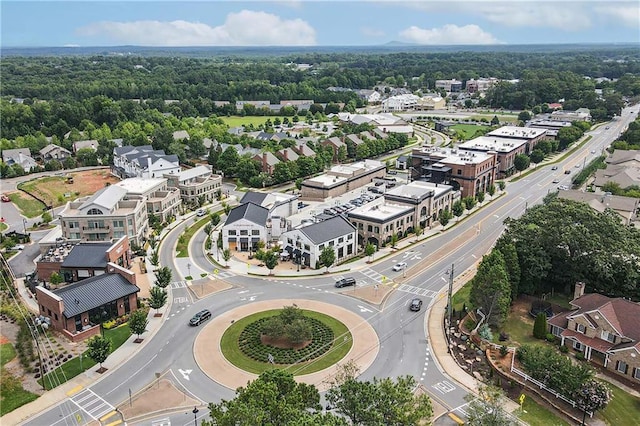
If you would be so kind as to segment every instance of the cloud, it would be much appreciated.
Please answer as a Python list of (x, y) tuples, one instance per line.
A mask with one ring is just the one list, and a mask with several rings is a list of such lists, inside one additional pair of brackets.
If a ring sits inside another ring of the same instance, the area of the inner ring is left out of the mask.
[(286, 20), (270, 13), (245, 10), (236, 13), (230, 13), (222, 25), (214, 27), (203, 23), (180, 20), (170, 21), (140, 21), (122, 22), (106, 21), (93, 23), (75, 30), (78, 35), (90, 37), (107, 37), (109, 41), (124, 44), (151, 46), (231, 46), (316, 45), (316, 30), (306, 22), (300, 19)]
[(601, 14), (608, 15), (613, 18), (618, 22), (622, 22), (622, 24), (631, 27), (640, 27), (640, 6), (636, 4), (631, 4), (627, 5), (610, 5), (606, 7), (599, 7), (595, 8), (596, 12)]
[(368, 37), (380, 37), (385, 36), (385, 32), (382, 30), (378, 28), (366, 27), (362, 27), (361, 29), (360, 27), (360, 32), (364, 35)]
[(496, 44), (500, 42), (494, 36), (475, 25), (458, 26), (453, 24), (448, 24), (439, 28), (425, 29), (416, 26), (412, 26), (400, 32), (400, 36), (407, 41), (420, 44), (438, 45), (471, 44)]

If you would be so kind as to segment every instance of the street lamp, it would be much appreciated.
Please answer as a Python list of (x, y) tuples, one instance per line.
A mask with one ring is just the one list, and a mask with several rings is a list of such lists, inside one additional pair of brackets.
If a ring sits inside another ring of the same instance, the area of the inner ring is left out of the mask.
[(188, 275), (191, 276), (191, 274), (190, 270), (191, 264), (189, 263), (187, 263)]
[(25, 236), (27, 233), (26, 227), (27, 221), (24, 217), (22, 220), (23, 222), (24, 232)]
[(192, 412), (194, 415), (194, 425), (197, 426), (197, 413), (200, 411), (196, 408), (198, 407), (194, 407), (194, 410), (193, 408)]

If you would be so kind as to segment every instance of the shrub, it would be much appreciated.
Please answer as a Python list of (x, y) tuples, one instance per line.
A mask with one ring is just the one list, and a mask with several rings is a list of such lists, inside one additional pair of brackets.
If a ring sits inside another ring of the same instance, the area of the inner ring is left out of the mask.
[(500, 348), (500, 354), (504, 359), (508, 353), (508, 349), (506, 345), (502, 345)]
[(488, 324), (484, 324), (480, 327), (479, 331), (479, 335), (484, 339), (489, 341), (493, 340), (493, 335), (491, 330)]
[(558, 347), (560, 348), (559, 349), (561, 353), (568, 353), (568, 349), (569, 350), (567, 346), (566, 345), (562, 345)]
[(583, 361), (585, 360), (585, 356), (583, 352), (578, 352), (576, 355), (576, 359), (581, 360), (579, 361)]
[(538, 339), (545, 339), (547, 332), (547, 322), (546, 315), (543, 311), (537, 314), (533, 328), (533, 336)]
[(547, 333), (546, 336), (546, 340), (549, 342), (553, 343), (555, 341), (556, 337), (551, 333)]

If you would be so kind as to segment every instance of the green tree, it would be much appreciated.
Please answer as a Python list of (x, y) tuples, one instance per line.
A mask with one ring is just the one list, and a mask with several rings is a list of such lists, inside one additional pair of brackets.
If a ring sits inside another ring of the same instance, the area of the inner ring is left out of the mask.
[(166, 290), (160, 287), (154, 286), (150, 288), (150, 294), (149, 305), (152, 309), (156, 309), (156, 315), (158, 315), (158, 310), (166, 304), (168, 296)]
[(453, 216), (451, 212), (449, 210), (447, 205), (441, 212), (438, 218), (438, 220), (442, 226), (446, 226), (449, 222)]
[(159, 255), (158, 250), (154, 250), (151, 252), (150, 259), (150, 263), (154, 266), (158, 266), (159, 264)]
[(52, 217), (50, 213), (47, 211), (42, 214), (41, 219), (44, 224), (48, 224), (52, 221)]
[(491, 125), (495, 126), (500, 124), (499, 118), (495, 115), (494, 116), (491, 121)]
[(501, 254), (498, 250), (492, 250), (489, 254), (484, 256), (471, 283), (470, 300), (475, 307), (481, 308), (486, 317), (487, 322), (491, 325), (501, 325), (506, 319), (511, 301), (511, 290), (504, 260)]
[(465, 398), (469, 403), (466, 409), (467, 415), (467, 424), (473, 426), (510, 426), (512, 422), (508, 415), (503, 409), (505, 396), (500, 388), (492, 385), (486, 385), (479, 388), (477, 396), (470, 394)]
[(321, 252), (319, 258), (319, 262), (326, 268), (326, 272), (328, 272), (329, 268), (333, 265), (336, 260), (336, 255), (333, 247), (327, 245)]
[(536, 317), (533, 328), (533, 336), (538, 339), (545, 339), (548, 331), (547, 328), (547, 320), (545, 312), (539, 312)]
[(144, 333), (148, 324), (147, 312), (141, 309), (138, 309), (132, 312), (131, 312), (128, 324), (132, 334), (136, 334), (137, 336), (136, 343), (141, 342), (140, 335)]
[(514, 300), (519, 296), (519, 286), (521, 273), (518, 255), (515, 246), (511, 243), (504, 239), (499, 239), (496, 244), (496, 249), (499, 250), (503, 257), (508, 275), (511, 289), (511, 299)]
[(213, 227), (217, 226), (220, 222), (221, 218), (220, 219), (220, 214), (217, 212), (215, 212), (210, 215), (210, 222)]
[(524, 122), (529, 121), (531, 118), (531, 114), (527, 111), (523, 111), (519, 113), (518, 118), (519, 121)]
[(530, 158), (525, 154), (519, 154), (515, 156), (514, 161), (514, 166), (516, 170), (521, 172), (522, 171), (529, 167), (530, 163)]
[(107, 358), (110, 353), (112, 345), (111, 340), (100, 335), (96, 335), (91, 338), (87, 341), (87, 349), (86, 353), (92, 360), (100, 365), (100, 370), (103, 370), (102, 364)]
[(396, 248), (395, 247), (398, 241), (398, 235), (395, 233), (394, 232), (391, 236), (391, 240), (390, 241), (392, 248)]
[(424, 230), (423, 229), (420, 225), (418, 225), (414, 228), (414, 232), (416, 236), (416, 242), (422, 234)]
[(465, 206), (464, 205), (462, 201), (463, 200), (458, 199), (453, 203), (452, 208), (452, 212), (454, 216), (459, 217), (464, 213)]
[(482, 203), (484, 201), (485, 197), (485, 193), (482, 191), (480, 191), (476, 193), (476, 198), (479, 203)]
[(377, 250), (376, 246), (370, 242), (366, 244), (365, 248), (365, 252), (366, 256), (368, 256), (370, 261), (371, 261), (373, 256)]
[[(263, 373), (245, 387), (237, 388), (235, 398), (231, 400), (224, 400), (216, 404), (210, 403), (209, 408), (212, 422), (206, 425), (227, 426), (245, 425), (250, 426), (269, 425), (314, 424), (321, 415), (320, 396), (315, 386), (296, 382), (291, 373), (283, 370), (270, 370)], [(332, 421), (328, 424), (339, 424)], [(325, 415), (327, 419), (332, 416)]]
[(537, 148), (531, 152), (530, 157), (531, 162), (537, 164), (543, 161), (544, 159), (544, 155), (543, 151)]
[(467, 196), (462, 199), (462, 201), (464, 204), (466, 209), (469, 210), (473, 209), (473, 206), (474, 208), (476, 204), (476, 200), (475, 198), (471, 196)]
[(585, 425), (586, 412), (594, 413), (605, 408), (611, 400), (612, 394), (609, 388), (604, 384), (595, 379), (589, 379), (581, 384), (580, 388), (572, 395), (572, 398), (583, 412), (582, 424)]
[(224, 261), (225, 259), (225, 264), (227, 264), (231, 257), (231, 251), (228, 249), (224, 249), (222, 253), (223, 257)]
[(50, 276), (49, 281), (52, 285), (56, 285), (60, 284), (64, 281), (61, 275), (57, 272), (53, 272)]
[(265, 253), (265, 254), (263, 258), (263, 261), (265, 265), (269, 271), (269, 274), (271, 274), (274, 268), (277, 266), (278, 262), (278, 257), (277, 252), (275, 252), (271, 250), (270, 250)]
[(155, 285), (161, 288), (166, 288), (170, 283), (172, 279), (172, 272), (170, 268), (166, 266), (159, 268), (155, 271), (156, 278)]
[(495, 184), (492, 183), (489, 187), (487, 192), (488, 192), (490, 196), (493, 196), (495, 194), (496, 190)]

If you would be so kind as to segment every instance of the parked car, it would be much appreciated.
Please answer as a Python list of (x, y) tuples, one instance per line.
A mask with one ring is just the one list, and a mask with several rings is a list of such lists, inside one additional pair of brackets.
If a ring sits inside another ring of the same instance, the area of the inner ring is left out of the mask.
[(197, 216), (200, 217), (204, 216), (206, 213), (207, 212), (203, 209), (198, 209), (196, 213)]
[(397, 175), (398, 172), (394, 170), (391, 170), (387, 172), (387, 174), (392, 175)]
[(335, 286), (337, 288), (342, 288), (348, 286), (355, 286), (356, 282), (355, 278), (351, 277), (346, 277), (336, 281)]
[(211, 313), (209, 310), (205, 309), (197, 313), (190, 319), (189, 324), (192, 326), (198, 326), (203, 322), (211, 318)]
[(555, 184), (560, 182), (560, 180), (556, 178), (556, 179), (553, 180), (554, 185)]
[(406, 268), (407, 266), (407, 262), (400, 262), (396, 264), (392, 267), (393, 271), (400, 271)]
[(378, 181), (373, 185), (378, 186), (380, 186), (384, 184), (384, 182), (382, 181)]
[(338, 212), (332, 208), (327, 208), (323, 210), (324, 213), (328, 215), (334, 215), (338, 214)]
[(421, 299), (415, 298), (411, 300), (411, 301), (409, 309), (416, 312), (421, 310), (422, 304), (423, 303)]
[(564, 185), (560, 185), (559, 187), (558, 185), (558, 190), (568, 190), (569, 188), (568, 186)]

